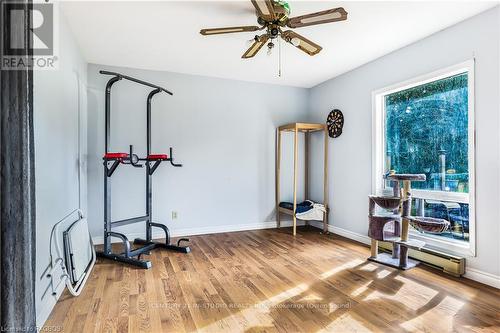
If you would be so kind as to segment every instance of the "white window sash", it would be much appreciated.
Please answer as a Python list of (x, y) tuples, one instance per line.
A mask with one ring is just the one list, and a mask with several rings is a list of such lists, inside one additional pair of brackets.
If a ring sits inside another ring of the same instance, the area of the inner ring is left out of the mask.
[(421, 85), (463, 73), (468, 73), (468, 157), (469, 179), (469, 193), (424, 190), (418, 189), (412, 190), (412, 196), (417, 198), (456, 202), (469, 204), (469, 242), (461, 241), (412, 232), (412, 237), (424, 240), (431, 247), (456, 254), (470, 256), (476, 256), (475, 179), (475, 153), (474, 80), (474, 59), (420, 76), (410, 80), (377, 90), (372, 93), (372, 193), (384, 191), (384, 180), (382, 176), (385, 172), (384, 168), (385, 156), (385, 110), (384, 97), (389, 94)]

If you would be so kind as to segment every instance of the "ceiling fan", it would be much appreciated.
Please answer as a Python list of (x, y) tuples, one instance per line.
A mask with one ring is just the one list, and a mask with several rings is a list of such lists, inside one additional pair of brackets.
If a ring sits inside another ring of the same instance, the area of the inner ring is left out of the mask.
[(249, 32), (265, 30), (264, 34), (255, 36), (252, 44), (248, 50), (242, 55), (242, 58), (251, 58), (255, 56), (266, 43), (270, 51), (275, 45), (272, 41), (279, 37), (311, 56), (315, 55), (321, 51), (322, 47), (306, 38), (291, 30), (282, 30), (286, 27), (291, 28), (296, 28), (346, 20), (348, 13), (341, 7), (289, 18), (290, 8), (287, 2), (279, 0), (251, 0), (256, 11), (257, 21), (260, 26), (242, 26), (219, 28), (203, 29), (199, 31), (203, 35), (212, 35), (243, 32)]

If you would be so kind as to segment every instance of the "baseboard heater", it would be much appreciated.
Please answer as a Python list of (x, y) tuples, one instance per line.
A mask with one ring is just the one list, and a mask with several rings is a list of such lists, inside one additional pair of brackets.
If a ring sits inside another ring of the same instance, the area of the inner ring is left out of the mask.
[[(423, 248), (420, 250), (409, 249), (409, 257), (417, 260), (429, 266), (439, 269), (448, 274), (458, 277), (462, 276), (465, 272), (465, 258), (457, 256), (444, 253), (440, 251), (435, 250), (426, 248)], [(387, 242), (379, 242), (379, 249), (380, 249), (386, 252), (392, 252), (392, 244)]]

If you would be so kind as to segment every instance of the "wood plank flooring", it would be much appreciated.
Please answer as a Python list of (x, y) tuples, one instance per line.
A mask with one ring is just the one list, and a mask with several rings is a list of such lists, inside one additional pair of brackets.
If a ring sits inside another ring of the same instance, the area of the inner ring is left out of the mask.
[(355, 242), (332, 235), (320, 235), (318, 229), (305, 227), (298, 229), (298, 235), (294, 238), (289, 229), (249, 231), (191, 237), (192, 254), (185, 254), (156, 250), (148, 257), (152, 260), (153, 268), (146, 270), (99, 259), (81, 296), (75, 298), (65, 291), (45, 324), (46, 328), (66, 332), (320, 332), (500, 332), (500, 291), (465, 279), (456, 279), (429, 268), (419, 267), (409, 271), (400, 271), (368, 261), (369, 249)]

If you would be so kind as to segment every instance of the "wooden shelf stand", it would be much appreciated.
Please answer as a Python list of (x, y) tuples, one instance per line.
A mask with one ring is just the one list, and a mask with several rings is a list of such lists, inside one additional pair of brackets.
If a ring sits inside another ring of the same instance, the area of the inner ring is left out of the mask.
[[(299, 133), (304, 133), (305, 139), (304, 150), (305, 156), (304, 191), (305, 199), (309, 198), (309, 150), (310, 134), (314, 132), (323, 132), (324, 136), (324, 171), (323, 194), (323, 203), (326, 209), (323, 220), (323, 232), (328, 234), (328, 214), (329, 210), (328, 205), (328, 130), (326, 124), (308, 123), (291, 123), (277, 127), (276, 136), (276, 174), (275, 178), (276, 210), (276, 216), (277, 226), (279, 229), (281, 222), (280, 213), (291, 215), (293, 220), (293, 235), (296, 235), (296, 218), (295, 213), (297, 205), (298, 168), (298, 139)], [(293, 210), (287, 209), (279, 206), (280, 202), (280, 184), (281, 162), (282, 132), (294, 132), (294, 158), (293, 187)]]

